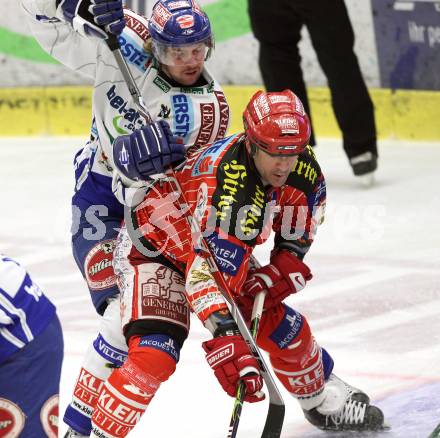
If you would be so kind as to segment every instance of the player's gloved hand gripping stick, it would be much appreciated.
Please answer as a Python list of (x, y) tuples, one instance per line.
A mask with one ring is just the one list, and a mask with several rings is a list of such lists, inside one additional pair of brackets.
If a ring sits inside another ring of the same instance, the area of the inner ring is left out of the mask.
[[(206, 259), (212, 274), (220, 290), (228, 304), (232, 315), (237, 324), (240, 332), (258, 363), (260, 368), (261, 374), (267, 387), (269, 398), (269, 408), (264, 429), (260, 438), (280, 438), (285, 412), (285, 405), (280, 392), (273, 377), (270, 373), (262, 355), (237, 305), (234, 300), (220, 271), (219, 271), (214, 258), (207, 243), (203, 238), (198, 222), (188, 213), (190, 211), (186, 200), (178, 182), (174, 175), (174, 170), (170, 167), (170, 175), (163, 175), (167, 180), (174, 183), (176, 191), (180, 196), (177, 201), (182, 212), (197, 239), (199, 249)], [(112, 52), (120, 69), (132, 97), (140, 114), (144, 117), (147, 122), (151, 123), (152, 119), (145, 105), (139, 90), (120, 50), (119, 44), (116, 36), (110, 35), (106, 41), (109, 48)], [(239, 416), (236, 416), (236, 421), (238, 427)], [(238, 392), (243, 389), (239, 385)], [(232, 437), (229, 433), (228, 437)]]

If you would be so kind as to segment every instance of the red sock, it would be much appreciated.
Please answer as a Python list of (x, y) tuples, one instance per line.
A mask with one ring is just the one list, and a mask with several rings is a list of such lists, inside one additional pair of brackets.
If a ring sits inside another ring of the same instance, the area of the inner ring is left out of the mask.
[(100, 392), (98, 402), (92, 416), (92, 436), (97, 436), (101, 438), (116, 438), (125, 437), (139, 421), (158, 389), (161, 383), (168, 379), (175, 370), (176, 362), (170, 355), (157, 349), (138, 345), (140, 337), (130, 339), (128, 358), (121, 368), (114, 370)]

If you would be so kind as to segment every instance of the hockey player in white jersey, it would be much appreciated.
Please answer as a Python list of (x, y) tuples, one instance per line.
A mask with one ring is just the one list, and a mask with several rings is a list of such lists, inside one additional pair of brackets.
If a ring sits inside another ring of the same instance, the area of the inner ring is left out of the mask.
[(16, 261), (0, 253), (0, 437), (8, 437), (39, 438), (43, 437), (56, 438), (58, 434), (58, 415), (59, 385), (63, 355), (63, 335), (55, 307), (22, 266)]
[[(160, 141), (156, 138), (171, 137), (170, 130), (187, 144), (201, 145), (224, 137), (229, 124), (229, 108), (222, 90), (204, 65), (214, 46), (209, 19), (193, 0), (161, 0), (155, 3), (150, 20), (122, 7), (122, 0), (21, 0), (32, 32), (44, 49), (60, 62), (77, 72), (93, 78), (93, 115), (90, 139), (75, 157), (76, 187), (72, 202), (73, 214), (72, 240), (74, 257), (88, 285), (95, 308), (102, 317), (97, 338), (89, 348), (82, 366), (71, 403), (63, 419), (70, 427), (70, 436), (88, 436), (91, 428), (90, 419), (100, 387), (112, 370), (107, 365), (118, 366), (125, 360), (127, 345), (114, 320), (120, 318), (116, 298), (119, 292), (112, 266), (113, 250), (123, 214), (123, 204), (134, 205), (137, 199), (132, 199), (133, 188), (127, 187), (114, 170), (112, 147), (116, 138), (122, 136), (136, 142), (139, 155), (133, 158), (139, 177), (151, 174), (151, 165), (160, 172), (164, 166), (184, 157), (184, 146), (174, 141), (168, 149), (159, 153)], [(153, 138), (146, 138), (142, 129), (144, 121), (138, 112), (117, 64), (105, 41), (108, 33), (117, 35), (121, 51), (138, 86), (152, 118), (157, 121)]]

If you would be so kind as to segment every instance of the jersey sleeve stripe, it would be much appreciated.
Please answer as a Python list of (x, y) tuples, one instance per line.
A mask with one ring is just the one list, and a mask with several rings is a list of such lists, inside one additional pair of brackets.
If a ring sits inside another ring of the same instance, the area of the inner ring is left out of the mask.
[(13, 335), (8, 329), (4, 328), (0, 328), (0, 334), (8, 341), (14, 345), (19, 348), (23, 348), (26, 344)]
[(27, 323), (26, 317), (26, 313), (21, 309), (17, 308), (9, 301), (2, 295), (0, 293), (0, 304), (5, 310), (11, 314), (18, 316), (23, 331), (29, 343), (31, 341), (34, 339), (31, 329)]

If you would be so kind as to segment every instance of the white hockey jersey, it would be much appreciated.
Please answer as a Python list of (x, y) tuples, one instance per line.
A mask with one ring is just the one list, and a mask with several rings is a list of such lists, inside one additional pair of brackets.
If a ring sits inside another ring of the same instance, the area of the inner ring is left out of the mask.
[[(143, 125), (144, 121), (138, 112), (121, 73), (111, 52), (104, 41), (83, 36), (79, 27), (76, 31), (63, 17), (61, 11), (56, 9), (55, 0), (20, 0), (27, 15), (31, 31), (42, 47), (53, 57), (73, 70), (94, 79), (91, 137), (81, 154), (76, 157), (78, 191), (90, 171), (104, 177), (112, 178), (112, 190), (119, 202), (128, 205), (134, 205), (128, 187), (135, 189), (143, 184), (127, 180), (117, 173), (112, 158), (112, 142), (116, 136), (129, 133)], [(125, 10), (126, 26), (119, 38), (122, 53), (138, 86), (153, 120), (167, 119), (174, 134), (182, 137), (185, 144), (207, 144), (225, 136), (229, 123), (229, 107), (221, 88), (205, 67), (203, 74), (207, 84), (199, 87), (174, 87), (158, 74), (158, 70), (151, 61), (150, 56), (143, 48), (144, 42), (149, 36), (147, 25), (147, 19), (129, 10)], [(82, 165), (83, 160), (87, 160), (87, 165)]]

